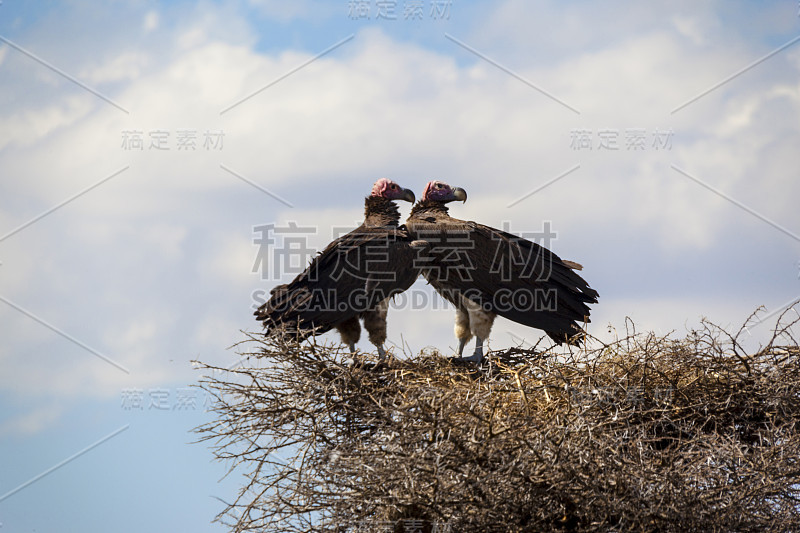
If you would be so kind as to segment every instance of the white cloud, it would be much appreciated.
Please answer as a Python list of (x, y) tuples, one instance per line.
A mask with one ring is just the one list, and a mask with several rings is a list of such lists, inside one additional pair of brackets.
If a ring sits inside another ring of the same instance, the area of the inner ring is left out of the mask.
[(112, 82), (131, 81), (140, 77), (149, 60), (147, 56), (140, 52), (125, 52), (113, 58), (105, 64), (82, 71), (79, 77), (83, 81), (94, 85)]
[(64, 410), (56, 403), (44, 405), (19, 413), (12, 414), (9, 418), (0, 423), (0, 435), (7, 436), (29, 435), (38, 433), (46, 429), (61, 416)]
[(6, 126), (0, 134), (0, 150), (8, 146), (19, 149), (41, 140), (45, 137), (70, 126), (86, 116), (92, 110), (92, 105), (86, 98), (78, 97), (70, 97), (56, 104), (47, 105), (46, 107), (21, 110), (14, 110), (4, 116), (3, 121)]
[(677, 15), (672, 17), (672, 21), (679, 33), (689, 38), (694, 45), (705, 45), (707, 42), (707, 32), (703, 27), (703, 23), (698, 17), (682, 15)]
[(154, 10), (146, 12), (143, 22), (143, 27), (144, 31), (148, 33), (158, 29), (160, 21), (160, 17), (158, 12)]
[(306, 20), (310, 19), (313, 20), (327, 17), (337, 13), (347, 15), (348, 3), (337, 3), (308, 0), (294, 0), (290, 2), (279, 0), (249, 0), (249, 4), (269, 18), (285, 22), (294, 19), (301, 18)]

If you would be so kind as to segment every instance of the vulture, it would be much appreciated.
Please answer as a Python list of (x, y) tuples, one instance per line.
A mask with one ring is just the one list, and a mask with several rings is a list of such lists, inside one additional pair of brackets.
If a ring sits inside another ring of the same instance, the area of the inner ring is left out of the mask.
[[(543, 330), (557, 343), (579, 344), (582, 331), (577, 322), (589, 322), (590, 309), (587, 304), (597, 302), (598, 294), (574, 270), (582, 270), (581, 265), (564, 260), (542, 246), (504, 231), (473, 222), (459, 220), (449, 216), (447, 202), (467, 200), (466, 190), (438, 181), (431, 181), (427, 185), (419, 202), (414, 205), (405, 225), (412, 240), (426, 241), (425, 253), (416, 260), (423, 276), (437, 292), (456, 307), (455, 335), (459, 342), (458, 353), (461, 360), (480, 363), (483, 358), (483, 342), (489, 335), (494, 319), (498, 315), (527, 326)], [(476, 341), (474, 353), (469, 357), (462, 356), (465, 345), (474, 334)]]
[(410, 287), (420, 273), (414, 266), (415, 250), (405, 228), (397, 226), (400, 216), (395, 200), (416, 201), (413, 192), (386, 178), (382, 178), (375, 182), (370, 196), (365, 199), (365, 220), (358, 228), (332, 242), (310, 262), (307, 268), (288, 284), (280, 285), (272, 289), (270, 299), (255, 311), (256, 318), (264, 324), (267, 335), (280, 331), (304, 339), (313, 334), (320, 334), (335, 328), (353, 353), (361, 333), (359, 319), (363, 320), (370, 342), (376, 346), (381, 360), (385, 356), (386, 318), (390, 298)]

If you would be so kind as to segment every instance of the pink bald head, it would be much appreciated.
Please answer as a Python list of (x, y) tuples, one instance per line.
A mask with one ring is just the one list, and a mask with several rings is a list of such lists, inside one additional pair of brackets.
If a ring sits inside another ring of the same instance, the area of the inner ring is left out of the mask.
[(376, 181), (372, 189), (371, 196), (383, 197), (392, 200), (404, 200), (414, 202), (415, 198), (413, 192), (407, 189), (404, 189), (395, 182), (386, 178), (381, 178)]
[(454, 188), (442, 181), (435, 180), (428, 183), (423, 191), (422, 200), (430, 200), (444, 203), (457, 200), (466, 202), (467, 196), (466, 192), (463, 188), (457, 187)]

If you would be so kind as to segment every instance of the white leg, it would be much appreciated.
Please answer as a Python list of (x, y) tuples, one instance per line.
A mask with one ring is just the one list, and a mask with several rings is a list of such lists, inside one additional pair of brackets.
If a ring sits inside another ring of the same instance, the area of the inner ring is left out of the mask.
[(459, 342), (458, 349), (458, 356), (461, 357), (465, 346), (468, 341), (472, 336), (470, 329), (470, 318), (468, 313), (466, 310), (459, 307), (456, 311), (454, 333)]
[(459, 338), (458, 355), (460, 357), (462, 357), (464, 347), (468, 341), (469, 337), (464, 337), (460, 339)]
[(357, 365), (358, 361), (356, 354), (356, 350), (355, 343), (348, 344), (351, 354), (351, 355), (345, 359), (344, 363), (346, 366), (353, 367)]
[(386, 340), (386, 335), (387, 325), (386, 318), (390, 301), (388, 298), (378, 304), (374, 310), (365, 311), (362, 315), (364, 322), (364, 326), (368, 333), (370, 342), (376, 346), (381, 361), (385, 356), (385, 352), (383, 345)]
[[(475, 350), (472, 355), (466, 358), (462, 356), (461, 360), (467, 362), (480, 363), (483, 359), (483, 343), (489, 336), (496, 314), (485, 311), (477, 304), (462, 296), (462, 304), (466, 311), (467, 318), (465, 322), (469, 325), (470, 335), (476, 336), (476, 341)], [(459, 355), (461, 355), (464, 345), (469, 337), (465, 337), (459, 348)]]

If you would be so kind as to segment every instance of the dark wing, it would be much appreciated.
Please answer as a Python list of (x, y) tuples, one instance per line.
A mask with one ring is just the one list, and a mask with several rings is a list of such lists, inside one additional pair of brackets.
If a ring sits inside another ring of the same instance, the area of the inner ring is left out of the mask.
[(341, 323), (375, 307), (380, 301), (404, 291), (412, 285), (420, 272), (414, 268), (414, 253), (407, 231), (403, 228), (390, 229), (363, 226), (335, 240), (313, 259), (309, 266), (290, 283), (278, 286), (272, 290), (270, 299), (256, 311), (256, 318), (264, 323), (268, 334), (278, 327), (289, 333), (305, 338), (313, 332), (324, 333)]
[(554, 340), (561, 342), (580, 332), (576, 322), (588, 322), (590, 311), (587, 303), (596, 303), (598, 295), (575, 271), (580, 265), (564, 260), (538, 244), (503, 231), (472, 222), (466, 222), (448, 217), (432, 223), (408, 223), (415, 239), (425, 239), (429, 244), (422, 272), (437, 291), (454, 304), (459, 305), (462, 296), (480, 304), (484, 309), (518, 323), (546, 331)]

